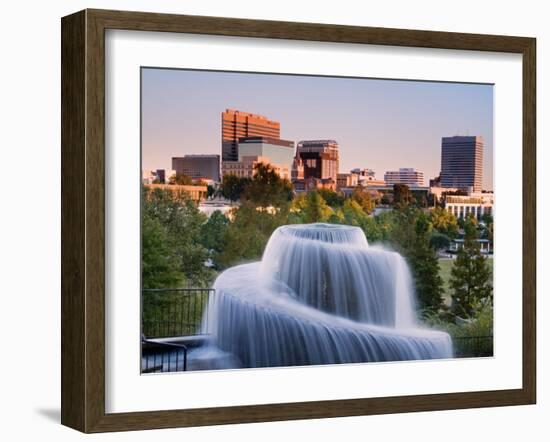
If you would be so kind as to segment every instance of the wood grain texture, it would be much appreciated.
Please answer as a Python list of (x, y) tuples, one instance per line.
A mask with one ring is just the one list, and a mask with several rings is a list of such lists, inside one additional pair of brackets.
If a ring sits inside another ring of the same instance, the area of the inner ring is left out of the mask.
[[(62, 423), (85, 432), (96, 432), (300, 419), (527, 404), (533, 404), (536, 398), (535, 307), (536, 230), (535, 79), (535, 40), (531, 38), (330, 25), (115, 11), (86, 10), (62, 19), (62, 359)], [(105, 61), (104, 34), (106, 29), (153, 31), (333, 42), (520, 53), (523, 57), (523, 387), (515, 390), (491, 391), (247, 406), (109, 414), (105, 413), (105, 145)]]
[(85, 244), (85, 195), (84, 191), (85, 163), (84, 155), (85, 151), (85, 56), (82, 50), (85, 40), (85, 12), (80, 12), (64, 18), (62, 29), (62, 62), (61, 77), (62, 126), (61, 135), (62, 145), (61, 168), (61, 212), (62, 254), (61, 277), (62, 282), (61, 311), (62, 325), (61, 342), (62, 358), (61, 369), (62, 381), (61, 420), (63, 424), (80, 429), (85, 428), (85, 386), (84, 375), (86, 367), (85, 360), (86, 349), (85, 344), (85, 265), (86, 257)]
[(537, 246), (536, 239), (536, 41), (532, 38), (524, 49), (523, 54), (523, 193), (523, 303), (523, 387), (530, 399), (531, 403), (536, 403), (536, 250)]

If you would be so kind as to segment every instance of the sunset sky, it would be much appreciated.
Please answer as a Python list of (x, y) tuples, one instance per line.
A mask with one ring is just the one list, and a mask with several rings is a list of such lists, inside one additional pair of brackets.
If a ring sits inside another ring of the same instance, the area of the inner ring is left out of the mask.
[(441, 137), (456, 135), (482, 135), (485, 141), (483, 180), (483, 189), (493, 189), (493, 89), (492, 85), (304, 76), (271, 74), (216, 72), (143, 68), (142, 73), (142, 147), (143, 169), (171, 169), (171, 157), (192, 154), (221, 153), (221, 113), (227, 108), (260, 114), (281, 123), (281, 138), (294, 141), (313, 139), (334, 139), (340, 144), (340, 172), (348, 172), (355, 167), (375, 169), (377, 178), (382, 179), (385, 171), (406, 167), (413, 167), (425, 173), (425, 182), (439, 174), (441, 157)]

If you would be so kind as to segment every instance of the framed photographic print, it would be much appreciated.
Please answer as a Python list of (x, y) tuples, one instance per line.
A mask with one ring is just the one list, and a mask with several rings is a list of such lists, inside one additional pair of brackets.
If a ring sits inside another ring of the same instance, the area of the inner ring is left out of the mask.
[(536, 401), (535, 290), (536, 273), (535, 40), (530, 38), (113, 11), (87, 10), (62, 18), (62, 423), (85, 432), (96, 432), (529, 404)]

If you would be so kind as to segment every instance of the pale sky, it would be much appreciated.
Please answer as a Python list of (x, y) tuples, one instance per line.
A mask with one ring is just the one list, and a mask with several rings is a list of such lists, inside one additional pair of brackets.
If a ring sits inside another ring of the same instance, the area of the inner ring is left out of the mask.
[(485, 139), (483, 181), (483, 189), (493, 189), (493, 85), (353, 78), (181, 70), (143, 68), (142, 73), (142, 169), (171, 169), (171, 157), (189, 154), (221, 154), (221, 113), (227, 108), (260, 114), (281, 124), (281, 138), (294, 141), (313, 139), (335, 139), (340, 145), (340, 172), (348, 172), (355, 167), (375, 169), (377, 179), (382, 179), (385, 171), (409, 166), (424, 172), (425, 182), (439, 174), (441, 157), (441, 137), (457, 135), (480, 135)]

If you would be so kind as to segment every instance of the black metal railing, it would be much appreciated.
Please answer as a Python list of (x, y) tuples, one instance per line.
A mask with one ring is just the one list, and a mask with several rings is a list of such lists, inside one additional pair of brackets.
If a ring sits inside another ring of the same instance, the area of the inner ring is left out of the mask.
[(187, 336), (193, 336), (201, 334), (203, 322), (205, 326), (208, 320), (207, 305), (209, 297), (213, 295), (214, 289), (192, 288), (194, 289), (142, 289), (142, 333), (146, 339)]
[(488, 357), (493, 356), (493, 336), (470, 336), (468, 337), (454, 337), (453, 341), (455, 357), (459, 358), (476, 357)]
[(142, 337), (142, 373), (174, 372), (187, 370), (188, 354), (188, 347), (180, 343), (172, 343), (146, 339)]

